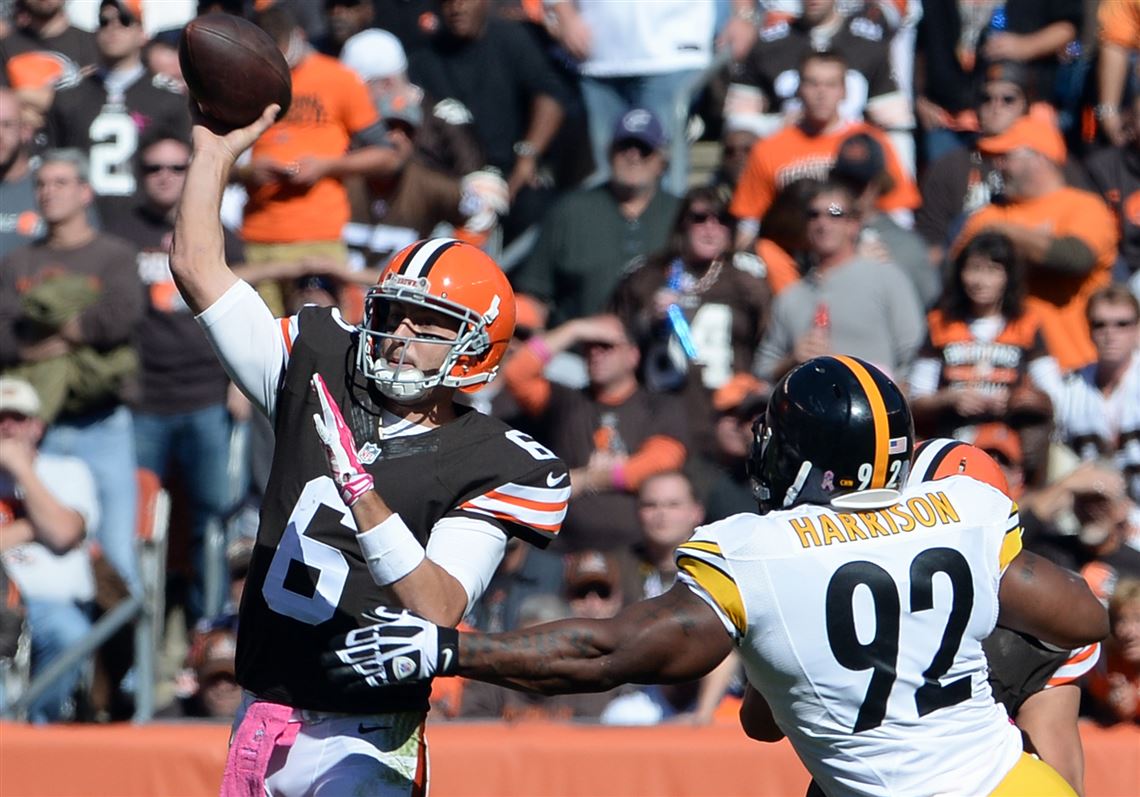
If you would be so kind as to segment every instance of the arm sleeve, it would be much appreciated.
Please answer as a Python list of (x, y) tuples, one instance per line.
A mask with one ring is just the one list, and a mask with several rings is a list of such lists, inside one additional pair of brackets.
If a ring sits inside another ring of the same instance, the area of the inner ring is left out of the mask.
[(107, 249), (108, 261), (99, 276), (103, 285), (103, 293), (100, 300), (79, 315), (79, 323), (83, 342), (101, 349), (107, 349), (129, 342), (136, 325), (142, 317), (144, 304), (144, 290), (139, 277), (134, 248), (123, 242)]
[(297, 334), (297, 317), (277, 320), (251, 286), (243, 281), (237, 281), (223, 296), (196, 317), (225, 370), (250, 401), (269, 417), (273, 417), (278, 387), (288, 361), (289, 351)]
[(656, 474), (679, 469), (684, 465), (686, 449), (681, 440), (665, 435), (659, 434), (649, 437), (637, 451), (629, 457), (624, 466), (623, 473), (627, 488), (631, 491), (636, 491), (649, 476)]
[(496, 570), (505, 551), (508, 536), (505, 530), (495, 523), (470, 517), (444, 516), (433, 526), (426, 549), (427, 557), (455, 578), (463, 587), (468, 597), (466, 615), (485, 590)]
[(1115, 44), (1126, 49), (1132, 49), (1140, 46), (1140, 9), (1134, 3), (1124, 2), (1101, 2), (1097, 14), (1101, 41)]
[(544, 363), (530, 346), (524, 346), (512, 356), (504, 367), (502, 375), (506, 388), (519, 405), (528, 415), (536, 416), (545, 411), (550, 401), (552, 390), (551, 384), (543, 375)]
[(1099, 642), (1072, 651), (1068, 659), (1054, 672), (1045, 685), (1046, 689), (1075, 682), (1092, 670), (1100, 659), (1101, 651), (1101, 646)]
[(942, 365), (941, 360), (930, 357), (919, 357), (913, 363), (909, 372), (908, 385), (908, 398), (912, 400), (925, 397), (933, 394), (937, 391)]
[(345, 128), (350, 135), (354, 137), (380, 123), (379, 117), (372, 102), (367, 89), (362, 80), (345, 68), (346, 75), (344, 79), (342, 112)]

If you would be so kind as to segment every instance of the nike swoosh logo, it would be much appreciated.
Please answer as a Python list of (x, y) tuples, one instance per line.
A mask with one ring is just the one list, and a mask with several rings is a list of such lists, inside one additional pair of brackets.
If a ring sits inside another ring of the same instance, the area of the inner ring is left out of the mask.
[(362, 723), (358, 725), (358, 733), (363, 734), (368, 734), (383, 730), (388, 730), (390, 726), (376, 725), (367, 725)]
[(451, 663), (453, 656), (453, 650), (450, 648), (444, 648), (441, 652), (441, 662), (440, 671), (447, 671)]
[(549, 487), (555, 487), (562, 483), (566, 479), (568, 474), (563, 473), (556, 478), (553, 474), (548, 474), (546, 478), (546, 482)]

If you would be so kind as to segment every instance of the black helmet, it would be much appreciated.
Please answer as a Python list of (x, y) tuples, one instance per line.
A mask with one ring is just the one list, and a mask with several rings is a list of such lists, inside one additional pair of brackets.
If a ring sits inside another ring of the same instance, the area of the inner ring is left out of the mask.
[(761, 513), (802, 504), (828, 504), (850, 493), (861, 493), (860, 497), (837, 502), (853, 507), (891, 504), (896, 493), (868, 492), (874, 490), (899, 490), (906, 483), (913, 446), (914, 433), (910, 409), (899, 387), (877, 368), (855, 357), (825, 356), (809, 360), (793, 369), (778, 383), (770, 399), (766, 416), (754, 426), (754, 438), (747, 465)]

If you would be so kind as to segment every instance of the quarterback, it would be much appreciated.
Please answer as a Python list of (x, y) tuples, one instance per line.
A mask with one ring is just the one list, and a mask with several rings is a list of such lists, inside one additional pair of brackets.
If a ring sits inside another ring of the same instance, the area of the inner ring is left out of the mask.
[(234, 159), (273, 123), (274, 105), (254, 124), (219, 136), (199, 119), (193, 130), (193, 155), (177, 220), (170, 264), (174, 278), (233, 380), (275, 426), (275, 454), (239, 616), (236, 675), (246, 694), (237, 718), (222, 786), (223, 795), (369, 794), (390, 797), (423, 793), (426, 769), (423, 726), (428, 704), (427, 683), (396, 683), (353, 697), (331, 684), (319, 658), (331, 641), (358, 626), (364, 611), (381, 603), (405, 607), (444, 625), (455, 625), (483, 592), (512, 536), (543, 546), (559, 531), (570, 490), (567, 468), (551, 451), (499, 421), (455, 404), (454, 392), (476, 390), (493, 378), (514, 330), (515, 304), (509, 282), (493, 260), (474, 247), (449, 238), (417, 242), (394, 256), (366, 296), (364, 320), (358, 327), (345, 322), (336, 309), (308, 306), (289, 318), (275, 319), (252, 287), (234, 277), (223, 257), (219, 206)]
[(1070, 787), (1049, 766), (1023, 753), (1020, 734), (991, 696), (981, 644), (998, 622), (1070, 649), (1099, 640), (1109, 631), (1104, 609), (1080, 579), (1023, 550), (1017, 506), (998, 490), (964, 475), (908, 486), (914, 434), (908, 406), (898, 387), (874, 367), (854, 358), (838, 356), (812, 359), (788, 373), (774, 390), (765, 419), (758, 426), (748, 464), (762, 515), (742, 514), (700, 528), (676, 552), (679, 582), (664, 596), (632, 605), (611, 620), (568, 620), (501, 635), (459, 634), (405, 612), (373, 611), (377, 624), (353, 630), (326, 658), (331, 676), (355, 693), (406, 680), (452, 674), (548, 693), (607, 689), (620, 683), (680, 682), (706, 674), (734, 648), (739, 650), (750, 683), (769, 705), (774, 721), (827, 795), (1072, 795)]

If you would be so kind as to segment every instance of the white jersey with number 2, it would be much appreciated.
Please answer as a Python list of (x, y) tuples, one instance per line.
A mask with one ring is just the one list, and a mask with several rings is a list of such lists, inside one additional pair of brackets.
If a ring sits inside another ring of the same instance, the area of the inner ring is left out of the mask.
[(883, 509), (851, 511), (819, 506), (803, 506), (762, 516), (741, 514), (701, 528), (675, 553), (683, 581), (715, 609), (738, 644), (750, 682), (761, 692), (808, 770), (829, 796), (988, 795), (1016, 763), (1022, 751), (1020, 734), (991, 695), (981, 642), (994, 628), (998, 612), (998, 585), (1004, 569), (1022, 548), (1017, 506), (996, 489), (970, 478), (957, 476), (907, 487), (896, 504)]

